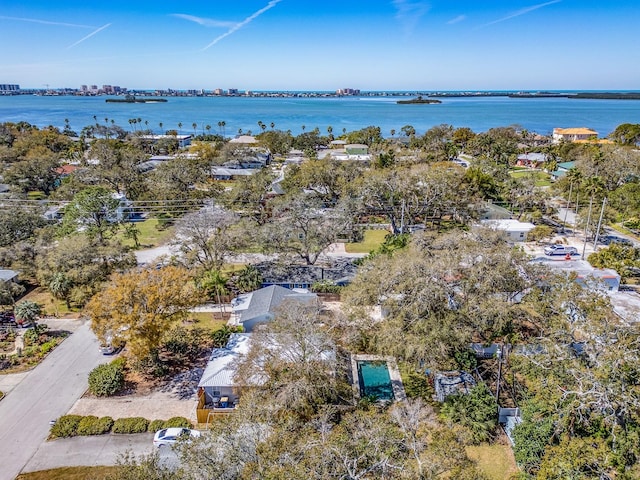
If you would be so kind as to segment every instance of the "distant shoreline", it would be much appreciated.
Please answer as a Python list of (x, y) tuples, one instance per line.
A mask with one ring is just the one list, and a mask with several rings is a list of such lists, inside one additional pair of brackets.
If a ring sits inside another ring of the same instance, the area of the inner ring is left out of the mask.
[[(47, 96), (106, 97), (109, 103), (143, 103), (154, 101), (167, 102), (166, 97), (224, 98), (369, 98), (419, 97), (435, 99), (440, 98), (476, 98), (493, 97), (524, 98), (528, 99), (537, 98), (597, 99), (616, 100), (640, 100), (640, 91), (588, 91), (584, 92), (576, 91), (517, 91), (513, 90), (491, 91), (397, 91), (393, 90), (383, 91), (363, 91), (352, 94), (346, 94), (323, 91), (255, 91), (240, 93), (216, 93), (212, 91), (204, 91), (196, 93), (180, 90), (129, 90), (126, 95), (101, 93), (93, 94), (84, 93), (74, 89), (23, 89), (16, 91), (0, 91), (0, 96), (20, 96), (24, 95)], [(130, 102), (123, 100), (127, 96), (141, 97), (140, 101)], [(409, 103), (421, 103), (411, 101)]]
[(167, 99), (161, 98), (123, 98), (125, 99), (119, 98), (110, 98), (105, 100), (105, 102), (110, 103), (162, 103), (167, 102)]

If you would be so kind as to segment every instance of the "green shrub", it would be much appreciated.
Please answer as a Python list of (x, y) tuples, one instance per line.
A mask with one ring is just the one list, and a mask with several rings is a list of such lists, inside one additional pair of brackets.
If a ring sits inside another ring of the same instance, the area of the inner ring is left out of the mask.
[(103, 417), (99, 418), (95, 416), (86, 416), (81, 419), (77, 428), (77, 435), (101, 435), (109, 432), (114, 422), (111, 417)]
[(140, 417), (131, 417), (129, 418), (123, 418), (115, 420), (112, 428), (112, 432), (122, 434), (142, 433), (147, 432), (149, 422), (147, 419)]
[(315, 282), (311, 287), (311, 291), (315, 293), (322, 293), (337, 294), (342, 291), (343, 287), (336, 285), (329, 281), (324, 280), (320, 282)]
[(162, 428), (169, 428), (176, 427), (191, 428), (192, 426), (191, 422), (187, 419), (184, 417), (172, 417), (164, 422)]
[(51, 340), (44, 343), (40, 346), (40, 352), (43, 356), (44, 355), (48, 354), (52, 349), (56, 347), (58, 343), (56, 339)]
[(155, 433), (155, 432), (164, 428), (164, 422), (165, 421), (156, 419), (149, 423), (148, 428), (148, 432), (150, 432)]
[(67, 415), (60, 417), (50, 429), (50, 436), (56, 438), (63, 438), (76, 436), (79, 424), (83, 417), (79, 415)]
[(97, 396), (109, 396), (113, 395), (123, 388), (124, 384), (124, 364), (116, 360), (108, 364), (99, 365), (90, 372), (89, 377), (89, 388), (92, 393)]

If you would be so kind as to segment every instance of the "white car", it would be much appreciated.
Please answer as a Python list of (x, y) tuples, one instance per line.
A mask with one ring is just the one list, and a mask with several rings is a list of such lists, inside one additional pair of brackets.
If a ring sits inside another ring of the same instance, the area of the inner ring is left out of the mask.
[(155, 433), (153, 443), (155, 447), (170, 446), (174, 444), (180, 439), (197, 438), (201, 436), (201, 431), (185, 428), (177, 427), (173, 427), (160, 430)]
[(559, 244), (554, 244), (548, 246), (544, 248), (544, 254), (549, 256), (558, 255), (578, 255), (578, 252), (576, 248), (571, 246), (566, 246)]

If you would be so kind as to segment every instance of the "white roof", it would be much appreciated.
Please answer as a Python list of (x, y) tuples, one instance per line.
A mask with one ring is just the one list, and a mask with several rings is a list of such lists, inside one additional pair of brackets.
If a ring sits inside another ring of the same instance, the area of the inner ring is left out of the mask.
[(230, 140), (229, 143), (250, 144), (258, 143), (258, 142), (255, 138), (255, 137), (248, 135), (241, 135), (237, 137)]
[(246, 333), (233, 333), (230, 337), (226, 347), (214, 349), (212, 353), (198, 385), (200, 387), (232, 387), (236, 385), (234, 378), (238, 359), (245, 355), (249, 352), (250, 344), (250, 334)]
[(518, 232), (523, 231), (528, 232), (534, 228), (536, 228), (534, 224), (527, 222), (521, 222), (517, 220), (513, 219), (499, 219), (497, 220), (484, 220), (480, 223), (489, 227), (497, 230), (501, 230), (509, 232)]

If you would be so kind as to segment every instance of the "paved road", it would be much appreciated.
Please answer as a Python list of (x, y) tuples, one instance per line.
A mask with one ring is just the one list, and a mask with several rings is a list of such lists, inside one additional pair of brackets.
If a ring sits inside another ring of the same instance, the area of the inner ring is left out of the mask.
[(13, 480), (30, 460), (47, 437), (49, 432), (49, 421), (67, 413), (73, 404), (86, 390), (88, 373), (98, 364), (110, 359), (100, 354), (98, 342), (87, 324), (83, 324), (58, 347), (38, 366), (22, 379), (8, 395), (0, 403), (0, 480)]
[(31, 472), (69, 466), (116, 465), (120, 455), (126, 452), (130, 452), (136, 456), (152, 453), (154, 449), (152, 442), (154, 434), (148, 433), (142, 434), (120, 435), (111, 434), (96, 436), (77, 437), (65, 439), (59, 439), (42, 443), (36, 452), (24, 468), (22, 472)]

